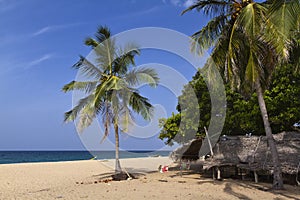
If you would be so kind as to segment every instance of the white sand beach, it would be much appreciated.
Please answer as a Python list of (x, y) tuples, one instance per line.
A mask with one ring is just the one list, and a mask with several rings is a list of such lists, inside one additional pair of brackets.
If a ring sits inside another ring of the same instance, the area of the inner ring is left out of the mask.
[(140, 174), (137, 179), (125, 181), (107, 181), (113, 172), (114, 160), (100, 161), (93, 160), (83, 161), (62, 162), (40, 163), (12, 164), (4, 164), (0, 165), (0, 199), (5, 200), (18, 199), (22, 200), (31, 199), (89, 199), (93, 200), (98, 199), (130, 199), (132, 200), (145, 199), (203, 199), (300, 199), (300, 188), (295, 186), (285, 185), (285, 190), (281, 191), (261, 190), (272, 186), (269, 184), (255, 184), (251, 182), (227, 179), (222, 181), (213, 181), (212, 179), (200, 177), (200, 174), (185, 172), (181, 178), (179, 171), (171, 171), (164, 173), (157, 172), (157, 169), (160, 164), (165, 165), (174, 165), (170, 159), (166, 157), (152, 157), (150, 158), (143, 158), (121, 159), (122, 168), (123, 166), (128, 172)]

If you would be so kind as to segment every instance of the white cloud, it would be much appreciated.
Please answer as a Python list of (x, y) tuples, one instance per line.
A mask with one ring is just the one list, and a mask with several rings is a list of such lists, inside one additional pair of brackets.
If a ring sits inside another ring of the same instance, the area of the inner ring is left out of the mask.
[(48, 60), (53, 58), (55, 56), (52, 54), (46, 54), (42, 56), (35, 59), (25, 61), (24, 59), (18, 59), (17, 57), (13, 56), (11, 54), (9, 55), (1, 55), (0, 58), (0, 67), (1, 65), (0, 76), (2, 80), (4, 78), (2, 77), (13, 76), (11, 75), (16, 74), (20, 75), (23, 72)]
[(46, 54), (41, 57), (37, 59), (32, 61), (29, 63), (28, 62), (27, 68), (29, 68), (33, 66), (37, 65), (47, 60), (48, 60), (54, 56), (51, 54)]
[(143, 10), (139, 12), (134, 13), (135, 16), (141, 16), (139, 15), (149, 14), (158, 10), (160, 7), (156, 6), (157, 7), (153, 7), (146, 10)]
[(37, 36), (47, 32), (50, 31), (52, 31), (50, 30), (55, 28), (53, 27), (48, 26), (46, 27), (45, 27), (39, 30), (32, 34), (33, 36)]
[(71, 23), (71, 24), (55, 25), (50, 26), (46, 26), (38, 30), (32, 34), (33, 38), (35, 36), (43, 35), (41, 34), (47, 33), (52, 31), (56, 31), (62, 29), (68, 28), (84, 24), (86, 23)]
[[(174, 6), (179, 7), (184, 7), (186, 8), (194, 4), (195, 2), (195, 0), (169, 0), (169, 3)], [(162, 1), (165, 5), (167, 2), (167, 0), (162, 0)]]
[(182, 5), (187, 8), (194, 4), (196, 2), (193, 0), (189, 0), (185, 1), (186, 2)]
[(126, 18), (130, 18), (137, 17), (153, 13), (157, 11), (162, 7), (160, 6), (156, 6), (145, 10), (141, 10), (136, 12), (133, 12), (129, 14), (117, 16), (113, 18), (110, 19), (112, 20), (118, 20)]

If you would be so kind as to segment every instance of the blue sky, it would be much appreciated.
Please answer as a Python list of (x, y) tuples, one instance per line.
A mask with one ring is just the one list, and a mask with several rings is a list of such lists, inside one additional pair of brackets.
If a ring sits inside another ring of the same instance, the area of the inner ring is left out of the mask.
[[(129, 0), (125, 1), (67, 0), (0, 0), (0, 90), (1, 94), (0, 103), (1, 112), (0, 119), (0, 150), (79, 150), (84, 148), (78, 136), (73, 123), (63, 124), (63, 113), (72, 107), (72, 94), (61, 93), (62, 86), (75, 78), (77, 72), (70, 67), (78, 60), (78, 55), (87, 55), (91, 50), (83, 44), (85, 38), (93, 35), (99, 25), (107, 25), (114, 34), (134, 28), (145, 27), (160, 27), (172, 29), (190, 35), (200, 29), (206, 21), (199, 13), (193, 12), (180, 16), (181, 11), (191, 4), (190, 0), (152, 0), (147, 1)], [(137, 64), (152, 62), (162, 63), (177, 69), (189, 80), (195, 72), (184, 67), (185, 62), (167, 53), (149, 50), (144, 52), (137, 60)], [(163, 143), (158, 140), (156, 135), (152, 139), (139, 143), (132, 141), (121, 141), (128, 148), (134, 149), (153, 148), (162, 147)], [(177, 102), (175, 96), (166, 94), (166, 98), (161, 99), (162, 103), (166, 105), (168, 114), (175, 110)], [(158, 94), (152, 91), (154, 96)], [(151, 99), (151, 94), (147, 94)]]

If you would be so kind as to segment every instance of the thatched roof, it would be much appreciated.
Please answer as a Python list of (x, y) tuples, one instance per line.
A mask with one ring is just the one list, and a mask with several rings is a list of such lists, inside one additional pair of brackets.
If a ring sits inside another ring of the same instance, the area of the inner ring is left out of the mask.
[(181, 147), (180, 147), (175, 150), (170, 154), (170, 158), (174, 160), (175, 161), (182, 159), (183, 160), (197, 160), (199, 159), (199, 155), (198, 153), (201, 147), (202, 143), (202, 139), (194, 139), (189, 142), (185, 144)]
[[(237, 166), (240, 168), (248, 169), (257, 171), (260, 170), (266, 170), (272, 172), (272, 161), (270, 152), (269, 148), (267, 144), (267, 140), (265, 136), (253, 136), (249, 137), (243, 136), (228, 136), (218, 141), (218, 142), (213, 149), (214, 156), (210, 158), (203, 161), (203, 168), (206, 169), (217, 166)], [(276, 142), (279, 155), (279, 159), (281, 163), (281, 167), (283, 172), (289, 174), (293, 174), (298, 173), (300, 169), (298, 169), (300, 160), (300, 132), (283, 132), (273, 136)], [(200, 146), (196, 148), (191, 146), (184, 151), (181, 158), (184, 159), (184, 155), (188, 152), (193, 158), (198, 155), (199, 150)]]

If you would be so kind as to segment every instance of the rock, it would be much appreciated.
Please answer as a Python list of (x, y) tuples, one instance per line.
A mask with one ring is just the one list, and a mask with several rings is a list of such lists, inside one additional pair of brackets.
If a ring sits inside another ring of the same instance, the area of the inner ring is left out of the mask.
[(115, 181), (130, 180), (132, 178), (133, 178), (135, 177), (131, 174), (130, 173), (128, 177), (127, 173), (121, 172), (119, 173), (115, 173), (117, 174), (112, 175), (112, 180)]

